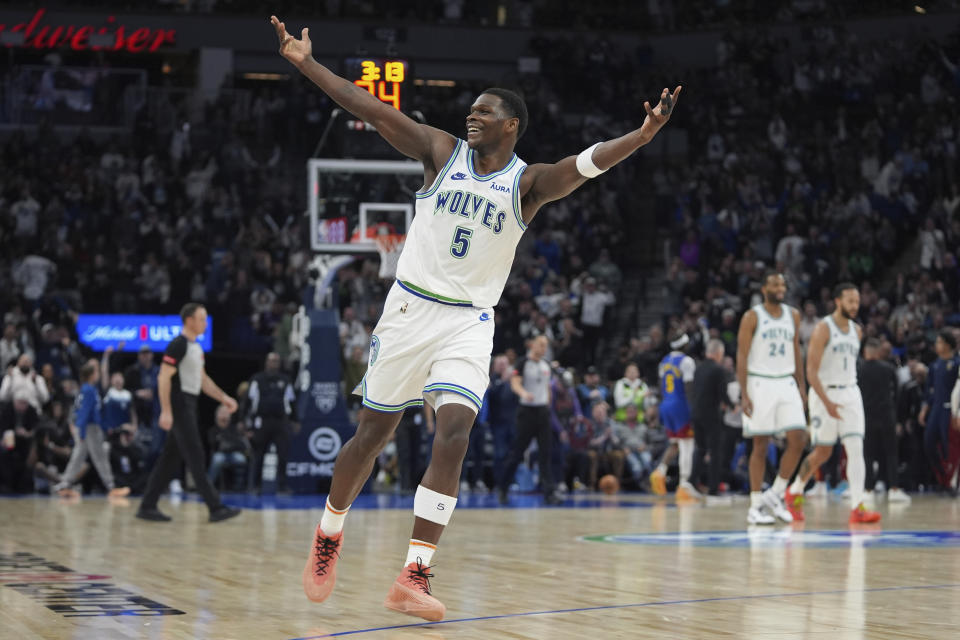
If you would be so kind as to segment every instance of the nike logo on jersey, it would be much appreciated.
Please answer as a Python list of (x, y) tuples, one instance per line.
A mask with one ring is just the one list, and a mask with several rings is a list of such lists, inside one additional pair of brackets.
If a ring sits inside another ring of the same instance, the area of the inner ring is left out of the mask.
[(480, 313), (479, 320), (482, 322), (488, 321), (491, 317), (487, 312)]
[(482, 196), (459, 190), (439, 191), (436, 196), (434, 215), (444, 212), (473, 220), (480, 216), (480, 224), (497, 234), (501, 233), (507, 213), (502, 209), (498, 210), (498, 205)]
[(467, 175), (461, 172), (458, 172), (454, 174), (449, 177), (453, 180), (463, 180), (467, 179)]

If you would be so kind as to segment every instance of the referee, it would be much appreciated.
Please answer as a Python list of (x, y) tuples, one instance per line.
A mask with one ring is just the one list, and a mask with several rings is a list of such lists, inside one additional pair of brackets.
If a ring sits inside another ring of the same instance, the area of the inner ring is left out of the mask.
[(507, 459), (499, 485), (499, 499), (502, 504), (506, 504), (508, 490), (518, 466), (530, 442), (536, 437), (538, 446), (540, 482), (547, 504), (557, 504), (559, 500), (554, 493), (554, 489), (551, 465), (551, 455), (553, 432), (550, 420), (550, 394), (551, 368), (545, 357), (548, 346), (548, 339), (542, 335), (532, 339), (527, 356), (516, 363), (511, 380), (511, 388), (521, 400), (517, 415), (516, 435), (513, 447)]
[(151, 473), (136, 517), (151, 521), (165, 522), (172, 519), (157, 509), (157, 503), (162, 490), (179, 470), (183, 458), (209, 510), (210, 522), (226, 520), (239, 514), (241, 510), (221, 504), (219, 495), (210, 483), (205, 472), (204, 451), (200, 437), (197, 416), (197, 402), (200, 391), (222, 404), (232, 413), (237, 410), (237, 403), (214, 383), (205, 372), (203, 350), (195, 340), (207, 329), (207, 312), (203, 305), (189, 302), (181, 309), (182, 333), (169, 344), (164, 354), (158, 380), (158, 392), (161, 409), (159, 428), (171, 432)]

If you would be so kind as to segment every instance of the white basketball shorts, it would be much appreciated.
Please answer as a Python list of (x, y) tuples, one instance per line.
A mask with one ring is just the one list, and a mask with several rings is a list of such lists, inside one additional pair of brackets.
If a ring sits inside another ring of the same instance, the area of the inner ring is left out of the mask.
[(425, 398), (435, 409), (450, 402), (464, 405), (478, 412), (489, 381), (489, 370), (494, 334), (494, 312), (492, 308), (481, 308), (449, 302), (434, 294), (395, 281), (387, 296), (383, 311), (372, 336), (368, 368), (361, 385), (353, 392), (362, 395), (364, 407), (385, 412), (398, 412), (412, 406), (422, 406)]
[(829, 399), (840, 406), (839, 411), (841, 419), (835, 419), (828, 414), (825, 406), (818, 394), (811, 390), (809, 398), (811, 444), (815, 446), (832, 445), (840, 439), (850, 436), (863, 438), (865, 433), (865, 421), (863, 403), (860, 389), (856, 384), (837, 388), (831, 388), (825, 384), (825, 390)]
[(747, 381), (748, 393), (753, 405), (752, 417), (743, 416), (743, 437), (748, 438), (755, 436), (778, 435), (789, 430), (806, 429), (806, 419), (802, 399), (794, 377), (771, 378), (749, 375)]

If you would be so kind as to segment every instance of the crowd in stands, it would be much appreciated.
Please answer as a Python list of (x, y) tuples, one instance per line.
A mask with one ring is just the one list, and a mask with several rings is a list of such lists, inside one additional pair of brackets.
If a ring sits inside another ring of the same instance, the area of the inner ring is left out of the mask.
[[(633, 53), (606, 42), (538, 38), (530, 45), (544, 59), (542, 76), (517, 78), (528, 99), (532, 126), (517, 148), (521, 157), (546, 161), (637, 126), (643, 116), (634, 88), (667, 86), (682, 77), (687, 86), (674, 125), (688, 132), (686, 157), (666, 163), (629, 163), (543, 210), (524, 240), (496, 315), (495, 352), (513, 363), (533, 336), (549, 337), (548, 360), (556, 363), (554, 420), (569, 486), (592, 486), (598, 473), (611, 470), (641, 483), (664, 444), (656, 409), (657, 366), (671, 336), (686, 332), (698, 357), (706, 337), (719, 337), (734, 354), (739, 316), (757, 300), (760, 275), (774, 264), (788, 276), (788, 301), (804, 309), (807, 337), (815, 318), (830, 311), (829, 286), (841, 280), (854, 280), (862, 289), (861, 321), (869, 335), (886, 339), (904, 385), (922, 382), (922, 366), (932, 363), (934, 337), (941, 328), (958, 323), (960, 227), (956, 113), (960, 87), (960, 50), (955, 39), (942, 48), (917, 36), (863, 43), (841, 28), (819, 27), (799, 52), (760, 29), (732, 30), (718, 45), (716, 68), (683, 70), (630, 63)], [(14, 392), (3, 400), (3, 453), (28, 468), (64, 462), (70, 438), (65, 428), (83, 365), (91, 355), (78, 342), (72, 325), (78, 312), (175, 312), (184, 300), (203, 300), (223, 328), (215, 333), (215, 349), (261, 354), (273, 347), (290, 366), (290, 319), (308, 282), (307, 223), (302, 215), (302, 161), (321, 131), (331, 103), (299, 79), (281, 89), (259, 91), (249, 111), (238, 113), (227, 92), (207, 106), (201, 126), (185, 126), (185, 107), (166, 96), (142, 107), (129, 141), (102, 143), (83, 133), (67, 140), (45, 122), (32, 138), (17, 132), (2, 141), (0, 184), (0, 310), (5, 324), (0, 356)], [(641, 327), (620, 346), (608, 340), (622, 289), (633, 193), (651, 192), (662, 232), (672, 239), (664, 319), (652, 327)], [(388, 284), (379, 278), (375, 261), (360, 261), (337, 274), (347, 390), (363, 376), (370, 335)], [(468, 106), (481, 85), (467, 85), (417, 98), (429, 122), (458, 133)], [(783, 2), (782, 11), (803, 7), (836, 12), (822, 3)], [(904, 264), (918, 228), (919, 254), (915, 264)], [(706, 14), (722, 16), (724, 3), (700, 3)], [(650, 1), (647, 12), (686, 4)], [(568, 124), (559, 114), (591, 114)], [(907, 414), (903, 429), (920, 428)]]

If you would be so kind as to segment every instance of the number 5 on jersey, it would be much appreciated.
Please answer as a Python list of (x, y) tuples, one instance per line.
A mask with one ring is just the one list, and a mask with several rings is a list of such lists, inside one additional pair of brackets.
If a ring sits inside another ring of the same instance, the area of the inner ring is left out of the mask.
[(470, 239), (473, 234), (473, 230), (458, 226), (456, 228), (450, 248), (450, 252), (453, 257), (460, 259), (464, 258), (468, 253), (470, 245)]

